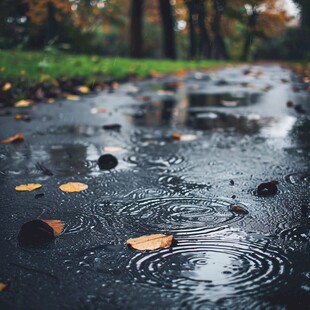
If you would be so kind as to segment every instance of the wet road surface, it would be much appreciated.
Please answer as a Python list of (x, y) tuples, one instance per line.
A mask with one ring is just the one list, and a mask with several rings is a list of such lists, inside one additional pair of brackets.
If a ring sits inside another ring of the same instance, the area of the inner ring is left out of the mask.
[[(59, 101), (49, 104), (41, 103), (27, 109), (1, 108), (14, 114), (22, 111), (32, 116), (31, 122), (17, 121), (10, 115), (0, 117), (2, 139), (20, 132), (25, 134), (25, 142), (0, 145), (1, 227), (0, 282), (9, 283), (9, 287), (0, 294), (0, 309), (253, 309), (307, 309), (310, 299), (310, 213), (306, 210), (310, 203), (310, 175), (309, 160), (310, 140), (309, 93), (305, 91), (307, 86), (291, 72), (276, 65), (233, 67), (211, 72), (193, 72), (184, 77), (171, 77), (124, 84), (117, 89), (83, 97), (76, 101)], [(65, 222), (65, 231), (53, 243), (41, 248), (20, 248), (16, 238), (22, 224), (36, 218), (61, 220)], [(173, 234), (178, 243), (171, 248), (149, 252), (139, 252), (126, 247), (126, 239), (153, 233)], [(270, 197), (259, 197), (256, 192), (257, 184), (272, 180), (278, 181), (278, 193)], [(104, 153), (110, 153), (117, 157), (119, 165), (111, 171), (99, 170), (97, 159)], [(90, 187), (81, 193), (65, 193), (57, 189), (59, 185), (71, 181), (84, 182)], [(15, 192), (15, 185), (40, 182), (44, 187), (33, 192)], [(232, 203), (246, 208), (249, 214), (240, 214), (229, 210)], [(120, 124), (121, 128), (106, 130), (102, 125)], [(40, 164), (48, 168), (54, 175), (45, 175), (40, 168)], [(291, 101), (299, 108), (287, 107), (287, 101)], [(172, 139), (174, 133), (180, 134), (182, 139)]]

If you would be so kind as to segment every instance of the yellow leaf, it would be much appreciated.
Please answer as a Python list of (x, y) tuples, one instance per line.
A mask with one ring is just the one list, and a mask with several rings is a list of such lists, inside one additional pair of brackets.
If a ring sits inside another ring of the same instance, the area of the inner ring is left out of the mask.
[(8, 285), (2, 282), (0, 282), (0, 292), (2, 292), (7, 286)]
[(69, 182), (64, 184), (63, 184), (59, 186), (60, 189), (65, 192), (79, 192), (87, 189), (88, 187), (89, 186), (83, 183), (75, 182)]
[(12, 83), (5, 83), (3, 87), (2, 88), (3, 91), (6, 91), (10, 89), (12, 85), (10, 84)]
[(117, 146), (107, 146), (103, 148), (104, 151), (108, 153), (116, 153), (124, 151), (125, 150), (121, 147)]
[(22, 75), (24, 75), (28, 72), (25, 70), (21, 70), (20, 73)]
[(68, 100), (75, 101), (77, 101), (81, 98), (79, 96), (73, 95), (67, 95), (66, 98)]
[(64, 229), (65, 223), (60, 220), (41, 220), (44, 222), (48, 224), (53, 230), (55, 235), (58, 235), (62, 233)]
[(15, 103), (15, 107), (21, 108), (26, 107), (28, 107), (33, 104), (33, 101), (31, 100), (21, 100)]
[(21, 114), (16, 114), (15, 116), (15, 120), (22, 120), (23, 119), (23, 115)]
[(1, 67), (0, 70), (0, 72), (4, 72), (6, 69), (6, 67)]
[(47, 102), (50, 103), (52, 103), (56, 101), (52, 98), (48, 98)]
[(151, 235), (143, 236), (136, 238), (132, 238), (127, 240), (127, 244), (131, 246), (132, 248), (143, 251), (146, 250), (154, 250), (162, 248), (167, 248), (171, 247), (173, 239), (173, 235), (155, 234)]
[(24, 135), (21, 133), (19, 133), (14, 136), (1, 140), (0, 143), (10, 143), (19, 141), (23, 141), (24, 139)]
[(15, 187), (15, 190), (20, 191), (32, 191), (40, 188), (43, 186), (40, 184), (34, 183), (30, 183), (28, 184), (20, 185)]
[(89, 87), (85, 86), (79, 86), (77, 89), (79, 92), (84, 94), (89, 93), (90, 90)]

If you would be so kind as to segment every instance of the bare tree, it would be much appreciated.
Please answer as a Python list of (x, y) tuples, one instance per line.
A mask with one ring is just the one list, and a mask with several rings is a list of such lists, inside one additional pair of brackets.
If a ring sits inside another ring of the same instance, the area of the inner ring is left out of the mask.
[(143, 56), (143, 35), (142, 37), (143, 29), (143, 8), (144, 0), (131, 0), (130, 15), (130, 31), (129, 38), (130, 36), (129, 49), (129, 56), (133, 58), (142, 58)]

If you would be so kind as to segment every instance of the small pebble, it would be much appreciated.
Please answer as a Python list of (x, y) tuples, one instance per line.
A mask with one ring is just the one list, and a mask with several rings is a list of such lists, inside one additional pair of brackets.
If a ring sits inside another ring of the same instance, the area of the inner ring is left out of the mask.
[(257, 195), (262, 196), (271, 196), (277, 194), (277, 190), (278, 191), (277, 185), (272, 182), (267, 182), (265, 183), (261, 183), (257, 188)]
[(110, 170), (114, 168), (118, 165), (118, 161), (116, 157), (110, 154), (105, 154), (101, 156), (100, 157), (98, 160), (98, 164), (100, 169), (103, 170)]
[(38, 199), (44, 197), (44, 193), (40, 193), (35, 195), (35, 199)]
[(106, 130), (112, 130), (119, 131), (121, 129), (121, 125), (119, 124), (106, 124), (108, 125), (103, 125), (102, 128)]
[(230, 180), (230, 185), (234, 185), (234, 181), (232, 180)]

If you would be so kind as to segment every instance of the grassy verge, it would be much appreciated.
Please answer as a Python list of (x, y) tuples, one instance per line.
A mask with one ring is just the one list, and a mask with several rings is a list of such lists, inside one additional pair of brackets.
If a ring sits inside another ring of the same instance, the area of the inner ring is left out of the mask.
[(159, 60), (152, 60), (146, 59), (140, 60), (124, 58), (105, 58), (97, 56), (76, 55), (72, 55), (56, 52), (34, 52), (6, 51), (2, 50), (0, 53), (0, 80), (10, 79), (17, 81), (21, 80), (25, 82), (38, 83), (45, 81), (52, 81), (61, 78), (74, 78), (78, 77), (92, 80), (99, 76), (104, 76), (113, 79), (119, 80), (127, 78), (129, 76), (135, 76), (141, 78), (147, 77), (155, 73), (166, 74), (173, 73), (182, 70), (188, 70), (212, 68), (226, 64), (225, 62), (213, 61), (181, 61)]

